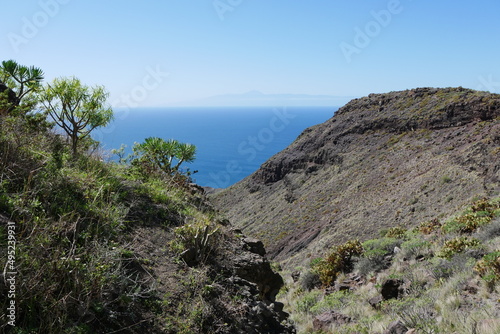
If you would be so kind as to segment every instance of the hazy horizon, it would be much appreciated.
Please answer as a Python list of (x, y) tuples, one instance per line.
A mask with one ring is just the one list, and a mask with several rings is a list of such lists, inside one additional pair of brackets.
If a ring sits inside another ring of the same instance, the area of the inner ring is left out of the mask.
[[(60, 76), (76, 76), (87, 85), (104, 85), (110, 93), (109, 102), (116, 107), (137, 107), (195, 103), (215, 96), (244, 93), (256, 90), (269, 95), (292, 94), (325, 95), (337, 97), (360, 97), (370, 94), (424, 87), (463, 87), (500, 93), (500, 45), (496, 42), (500, 33), (500, 23), (497, 19), (500, 3), (493, 0), (484, 0), (480, 4), (469, 2), (426, 2), (406, 0), (377, 0), (359, 3), (321, 0), (314, 3), (254, 0), (225, 0), (185, 2), (170, 0), (142, 3), (131, 1), (114, 1), (32, 0), (3, 3), (5, 13), (0, 30), (1, 60), (14, 59), (20, 64), (37, 66), (44, 70), (46, 82)], [(250, 104), (254, 101), (239, 101)]]

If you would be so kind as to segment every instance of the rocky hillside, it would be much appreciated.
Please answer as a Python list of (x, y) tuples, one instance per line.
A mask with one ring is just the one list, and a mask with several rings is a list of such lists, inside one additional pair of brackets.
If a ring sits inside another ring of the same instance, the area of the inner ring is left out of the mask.
[(219, 217), (198, 187), (189, 183), (186, 177), (142, 170), (133, 166), (102, 162), (102, 156), (86, 152), (71, 158), (68, 144), (27, 114), (0, 115), (0, 254), (0, 333), (294, 333), (295, 329), (287, 321), (288, 315), (275, 297), (283, 285), (283, 278), (273, 270), (261, 242), (247, 237)]
[(327, 122), (307, 129), (285, 150), (275, 155), (253, 174), (237, 184), (214, 195), (213, 202), (247, 234), (262, 239), (272, 258), (296, 265), (304, 263), (304, 259), (321, 255), (332, 246), (354, 238), (365, 240), (380, 235), (380, 231), (395, 226), (410, 227), (432, 218), (448, 216), (476, 198), (498, 194), (500, 187), (500, 95), (459, 88), (419, 88), (405, 91), (371, 95), (353, 100), (343, 107)]

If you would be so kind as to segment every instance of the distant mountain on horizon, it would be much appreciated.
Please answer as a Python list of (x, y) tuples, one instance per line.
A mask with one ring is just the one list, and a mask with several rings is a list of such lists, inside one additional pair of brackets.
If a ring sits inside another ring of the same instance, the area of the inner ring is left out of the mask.
[(209, 107), (226, 106), (313, 106), (341, 106), (356, 97), (350, 96), (317, 95), (301, 94), (266, 94), (257, 90), (253, 90), (240, 94), (226, 94), (213, 96), (201, 99), (176, 103), (170, 106), (205, 106)]

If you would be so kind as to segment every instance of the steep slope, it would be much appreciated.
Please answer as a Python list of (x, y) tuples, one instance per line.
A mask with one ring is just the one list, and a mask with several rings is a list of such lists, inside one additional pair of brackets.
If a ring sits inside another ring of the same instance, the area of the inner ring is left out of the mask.
[(406, 91), (372, 95), (353, 100), (343, 107), (327, 122), (307, 129), (285, 150), (275, 155), (253, 174), (237, 184), (212, 196), (215, 205), (223, 211), (230, 220), (241, 227), (245, 233), (263, 240), (272, 258), (292, 263), (300, 263), (305, 259), (323, 254), (326, 248), (353, 238), (367, 239), (379, 235), (380, 230), (391, 227), (414, 225), (437, 216), (449, 215), (478, 196), (497, 194), (500, 189), (500, 95), (460, 88), (421, 88)]
[(83, 154), (76, 159), (70, 158), (68, 147), (59, 137), (36, 123), (31, 123), (22, 116), (0, 116), (0, 254), (0, 320), (0, 332), (37, 333), (295, 333), (294, 327), (286, 322), (288, 315), (274, 298), (283, 284), (283, 278), (272, 270), (262, 243), (246, 237), (219, 218), (198, 187), (187, 183), (187, 179), (180, 175), (171, 176), (134, 167), (103, 162), (99, 157)]

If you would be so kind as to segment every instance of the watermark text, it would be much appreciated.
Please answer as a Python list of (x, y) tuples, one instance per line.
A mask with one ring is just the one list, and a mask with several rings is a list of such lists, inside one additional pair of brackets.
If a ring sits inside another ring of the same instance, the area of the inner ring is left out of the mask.
[(21, 20), (21, 28), (19, 32), (10, 32), (7, 36), (11, 45), (15, 52), (19, 52), (21, 47), (29, 43), (29, 41), (36, 37), (43, 28), (47, 26), (52, 19), (59, 14), (62, 5), (68, 4), (71, 0), (41, 0), (38, 2), (40, 9), (29, 17), (24, 16)]
[(7, 322), (9, 326), (16, 326), (16, 274), (17, 276), (16, 267), (16, 226), (14, 222), (8, 222), (7, 227), (7, 261), (4, 270), (3, 274), (5, 286), (7, 287), (7, 297), (8, 301), (7, 312)]

